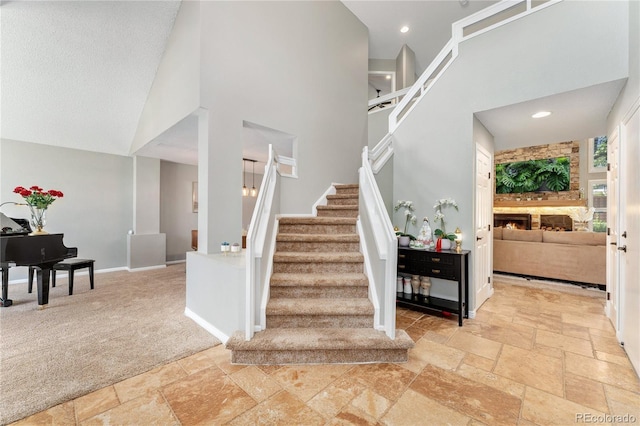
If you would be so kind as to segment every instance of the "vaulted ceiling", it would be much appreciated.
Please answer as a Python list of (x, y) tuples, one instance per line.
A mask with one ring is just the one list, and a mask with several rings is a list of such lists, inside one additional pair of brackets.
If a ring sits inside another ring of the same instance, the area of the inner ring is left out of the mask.
[(0, 8), (1, 38), (1, 137), (10, 139), (124, 155), (128, 154), (140, 116), (180, 5), (180, 1), (2, 1)]
[[(2, 138), (123, 155), (128, 155), (140, 116), (180, 6), (180, 1), (11, 1), (0, 1), (0, 134)], [(370, 59), (395, 59), (401, 47), (405, 43), (415, 51), (418, 71), (423, 70), (451, 37), (451, 23), (469, 15), (496, 1), (481, 0), (407, 1), (358, 1), (344, 0), (344, 4), (369, 28)], [(142, 154), (194, 164), (194, 121), (187, 119), (160, 137)], [(585, 96), (576, 95), (569, 99), (561, 95), (548, 101), (557, 101), (568, 114), (577, 114), (584, 123), (595, 115), (606, 116), (620, 88), (619, 84), (600, 88), (600, 103), (585, 102)], [(485, 112), (479, 115), (490, 131), (506, 144), (518, 130), (513, 119), (506, 121), (501, 118), (512, 109), (506, 107), (500, 110)], [(398, 30), (405, 25), (410, 27), (409, 32), (403, 34)], [(554, 129), (548, 126), (543, 132), (554, 133)], [(527, 135), (537, 130), (528, 128)]]

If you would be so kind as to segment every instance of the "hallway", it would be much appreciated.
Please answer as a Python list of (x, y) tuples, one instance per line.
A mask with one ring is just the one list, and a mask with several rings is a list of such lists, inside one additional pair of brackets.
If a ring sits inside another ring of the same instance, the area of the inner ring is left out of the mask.
[(603, 313), (604, 292), (565, 285), (542, 283), (496, 275), (495, 294), (478, 310), (477, 317), (458, 328), (455, 316), (444, 318), (401, 309), (397, 312), (397, 327), (406, 330), (416, 343), (407, 364), (394, 364), (283, 366), (242, 366), (229, 364), (230, 352), (220, 345), (41, 412), (14, 424), (19, 425), (43, 424), (82, 425), (113, 424), (146, 424), (169, 425), (217, 424), (408, 425), (458, 424), (463, 425), (559, 425), (590, 422), (609, 423), (613, 418), (596, 416), (632, 416), (630, 422), (640, 420), (640, 382), (623, 350), (618, 345), (611, 325)]

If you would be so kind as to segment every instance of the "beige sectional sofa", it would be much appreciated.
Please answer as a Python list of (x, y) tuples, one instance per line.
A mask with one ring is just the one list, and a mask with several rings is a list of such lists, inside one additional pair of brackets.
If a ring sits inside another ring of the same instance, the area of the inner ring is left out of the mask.
[(583, 232), (560, 232), (536, 230), (519, 230), (503, 228), (494, 228), (494, 271), (591, 284), (606, 285), (606, 237), (605, 233)]

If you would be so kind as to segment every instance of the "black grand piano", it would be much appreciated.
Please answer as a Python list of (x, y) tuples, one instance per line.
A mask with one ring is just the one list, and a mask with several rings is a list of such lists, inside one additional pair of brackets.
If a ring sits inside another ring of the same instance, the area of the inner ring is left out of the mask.
[[(7, 307), (12, 305), (12, 300), (8, 298), (8, 284), (9, 268), (13, 266), (32, 266), (36, 268), (37, 280), (38, 303), (40, 310), (48, 304), (50, 273), (53, 265), (65, 259), (77, 256), (77, 248), (68, 248), (63, 243), (63, 234), (27, 235), (30, 231), (28, 223), (23, 222), (18, 219), (10, 219), (1, 213), (2, 217), (2, 231), (0, 235), (0, 268), (2, 272), (2, 297), (0, 301), (0, 306)], [(8, 223), (7, 219), (13, 222), (16, 226), (4, 226)]]

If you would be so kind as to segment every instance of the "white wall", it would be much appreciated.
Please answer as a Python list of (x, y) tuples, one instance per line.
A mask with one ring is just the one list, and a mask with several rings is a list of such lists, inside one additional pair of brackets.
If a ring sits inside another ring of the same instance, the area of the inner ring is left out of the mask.
[[(624, 240), (627, 246), (627, 252), (622, 257), (622, 265), (620, 305), (617, 309), (620, 316), (620, 329), (617, 337), (624, 342), (625, 350), (636, 370), (640, 372), (640, 346), (637, 329), (638, 319), (638, 307), (640, 303), (640, 272), (637, 261), (638, 257), (638, 242), (640, 238), (640, 206), (637, 195), (640, 191), (638, 165), (640, 161), (640, 138), (636, 121), (634, 130), (625, 129), (620, 136), (622, 157), (621, 158), (621, 200), (626, 200), (626, 207), (622, 212), (622, 222), (628, 234)], [(615, 103), (607, 121), (609, 135), (611, 135), (616, 127), (626, 119), (630, 118), (634, 108), (636, 118), (640, 101), (640, 2), (631, 0), (628, 4), (629, 12), (629, 78), (626, 85)]]
[(162, 161), (160, 167), (160, 232), (166, 234), (166, 261), (186, 260), (186, 252), (191, 251), (191, 230), (197, 229), (197, 222), (198, 214), (193, 212), (192, 205), (192, 184), (197, 181), (197, 167), (195, 166)]
[[(38, 185), (46, 189), (56, 189), (64, 192), (64, 197), (55, 201), (48, 209), (46, 231), (50, 233), (64, 233), (64, 244), (68, 247), (78, 247), (78, 257), (96, 259), (96, 269), (123, 267), (127, 264), (127, 231), (132, 228), (133, 176), (133, 158), (2, 139), (0, 143), (2, 152), (0, 172), (1, 201), (14, 201), (19, 202), (23, 199), (12, 192), (14, 187)], [(3, 212), (18, 217), (29, 217), (28, 207), (15, 207), (11, 210), (3, 205)], [(12, 268), (10, 275), (11, 281), (26, 278), (26, 268)]]
[(368, 45), (367, 30), (343, 4), (336, 2), (202, 2), (201, 7), (202, 46), (201, 91), (202, 107), (208, 111), (209, 145), (212, 153), (208, 159), (209, 173), (208, 182), (210, 215), (209, 224), (215, 228), (208, 234), (212, 241), (239, 241), (242, 227), (241, 195), (237, 188), (242, 187), (242, 140), (243, 120), (293, 135), (298, 138), (299, 179), (282, 179), (282, 211), (288, 213), (309, 213), (314, 202), (333, 182), (356, 183), (361, 149), (367, 142), (367, 67)]
[(133, 229), (136, 234), (159, 234), (160, 224), (160, 160), (146, 157), (137, 156), (133, 158), (134, 170), (134, 183)]
[(473, 138), (474, 142), (480, 145), (488, 151), (488, 152), (493, 153), (495, 152), (494, 137), (478, 119), (474, 115), (473, 120)]
[[(368, 114), (368, 146), (370, 151), (388, 134), (388, 117), (394, 108), (385, 108)], [(393, 156), (374, 177), (389, 215), (393, 217), (393, 207), (394, 203), (393, 196)]]
[[(438, 198), (447, 197), (455, 198), (459, 205), (459, 212), (449, 209), (444, 213), (448, 230), (459, 226), (465, 235), (473, 235), (474, 177), (473, 113), (622, 78), (628, 74), (627, 4), (619, 2), (561, 2), (531, 15), (469, 40), (461, 44), (458, 57), (426, 96), (405, 119), (394, 134), (395, 145), (394, 172), (394, 199), (411, 200), (416, 204), (416, 216), (433, 216), (433, 205)], [(605, 22), (617, 31), (593, 31)], [(463, 241), (463, 248), (472, 250), (472, 237)], [(400, 214), (394, 214), (394, 224), (402, 222)], [(475, 308), (474, 301), (470, 301), (470, 310)]]
[(181, 5), (171, 34), (167, 42), (167, 46), (157, 72), (135, 134), (130, 153), (134, 153), (151, 140), (172, 126), (197, 109), (199, 105), (200, 41), (200, 30), (199, 23), (200, 1), (183, 1)]
[(608, 118), (608, 134), (611, 134), (615, 126), (619, 124), (640, 95), (640, 2), (636, 1), (630, 1), (626, 4), (629, 10), (628, 16), (629, 16), (628, 26), (629, 30), (627, 43), (628, 49), (629, 66), (627, 83), (616, 101)]

